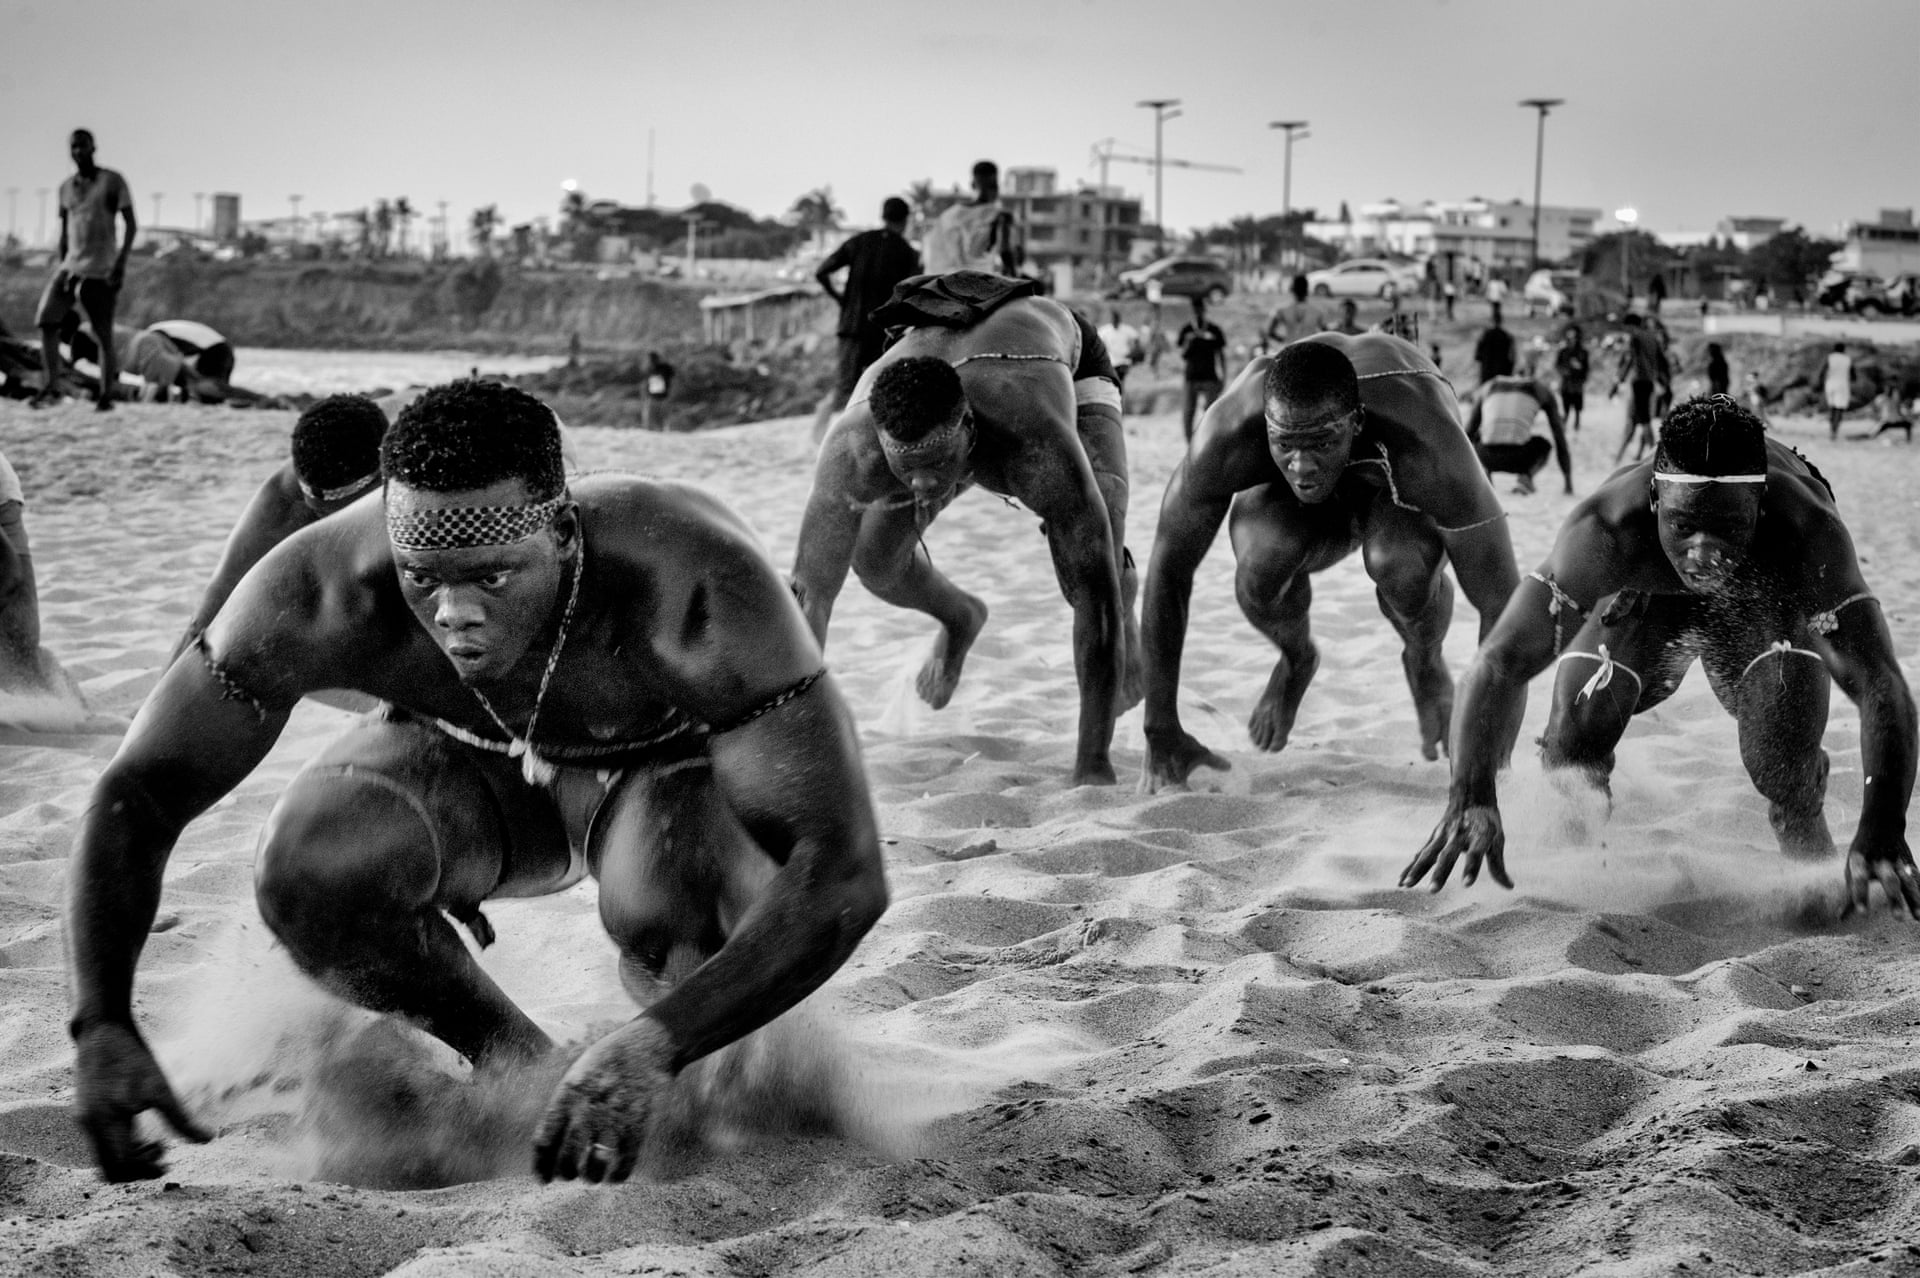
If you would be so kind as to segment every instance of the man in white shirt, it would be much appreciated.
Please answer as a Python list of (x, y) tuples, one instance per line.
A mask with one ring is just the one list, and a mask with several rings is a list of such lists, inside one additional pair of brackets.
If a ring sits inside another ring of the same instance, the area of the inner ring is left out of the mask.
[(1851, 360), (1842, 342), (1836, 342), (1824, 362), (1823, 390), (1828, 409), (1830, 428), (1830, 440), (1837, 438), (1842, 417), (1851, 405)]
[(976, 198), (970, 203), (952, 205), (940, 213), (926, 235), (923, 252), (927, 273), (944, 273), (959, 270), (972, 270), (1016, 277), (1019, 260), (1013, 243), (1012, 215), (1000, 204), (997, 165), (984, 159), (973, 166), (972, 179)]

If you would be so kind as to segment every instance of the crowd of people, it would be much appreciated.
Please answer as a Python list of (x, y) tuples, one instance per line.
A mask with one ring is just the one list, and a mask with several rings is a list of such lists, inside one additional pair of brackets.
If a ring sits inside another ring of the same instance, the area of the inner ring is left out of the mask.
[[(1277, 654), (1246, 726), (1256, 750), (1281, 751), (1321, 662), (1311, 626), (1313, 577), (1356, 552), (1401, 652), (1423, 757), (1452, 761), (1448, 802), (1400, 885), (1489, 876), (1510, 887), (1495, 778), (1516, 744), (1527, 682), (1554, 669), (1544, 761), (1605, 789), (1626, 723), (1668, 698), (1696, 658), (1739, 729), (1741, 757), (1787, 854), (1830, 853), (1823, 734), (1832, 684), (1858, 703), (1867, 798), (1843, 868), (1849, 909), (1866, 909), (1875, 883), (1891, 908), (1920, 919), (1920, 879), (1903, 833), (1916, 768), (1916, 710), (1825, 477), (1732, 396), (1723, 360), (1707, 393), (1675, 403), (1673, 362), (1656, 317), (1625, 316), (1613, 370), (1635, 456), (1573, 505), (1549, 556), (1522, 574), (1492, 474), (1512, 473), (1524, 493), (1551, 458), (1574, 493), (1569, 446), (1597, 360), (1578, 324), (1525, 363), (1495, 304), (1464, 406), (1431, 352), (1404, 334), (1326, 320), (1298, 287), (1264, 327), (1270, 346), (1237, 369), (1203, 299), (1179, 332), (1186, 451), (1153, 506), (1153, 550), (1143, 576), (1127, 546), (1132, 486), (1121, 414), (1124, 374), (1145, 352), (1117, 313), (1103, 329), (1020, 275), (992, 164), (981, 164), (973, 202), (951, 207), (915, 251), (898, 204), (820, 267), (839, 304), (837, 411), (820, 442), (791, 570), (780, 572), (739, 513), (671, 478), (570, 472), (557, 416), (524, 390), (474, 379), (432, 388), (388, 419), (364, 399), (322, 400), (295, 423), (289, 458), (246, 507), (161, 679), (96, 787), (76, 840), (68, 914), (77, 1111), (109, 1180), (160, 1175), (164, 1150), (135, 1126), (152, 1109), (188, 1140), (210, 1137), (176, 1097), (135, 1022), (135, 970), (181, 833), (260, 764), (303, 696), (346, 689), (375, 707), (305, 765), (277, 801), (259, 849), (254, 886), (262, 919), (303, 972), (345, 1000), (413, 1022), (477, 1065), (542, 1057), (554, 1044), (480, 966), (456, 929), (490, 944), (489, 900), (554, 892), (590, 876), (637, 1016), (586, 1048), (551, 1096), (532, 1151), (540, 1176), (621, 1181), (637, 1166), (649, 1111), (677, 1071), (795, 1007), (843, 964), (888, 905), (880, 844), (855, 726), (825, 660), (835, 601), (849, 571), (885, 603), (927, 614), (936, 628), (915, 689), (936, 710), (952, 698), (989, 610), (931, 561), (925, 531), (969, 487), (999, 494), (1037, 517), (1070, 621), (1078, 711), (1071, 783), (1113, 785), (1115, 720), (1144, 701), (1143, 789), (1174, 785), (1229, 762), (1182, 726), (1177, 698), (1196, 568), (1226, 525), (1239, 608)], [(70, 243), (40, 312), (45, 333), (77, 306), (105, 334), (125, 260), (103, 231), (131, 202), (75, 134), (84, 180), (61, 198)], [(1479, 650), (1457, 686), (1444, 653), (1457, 583), (1478, 615)], [(24, 538), (0, 526), (0, 562), (31, 599)]]

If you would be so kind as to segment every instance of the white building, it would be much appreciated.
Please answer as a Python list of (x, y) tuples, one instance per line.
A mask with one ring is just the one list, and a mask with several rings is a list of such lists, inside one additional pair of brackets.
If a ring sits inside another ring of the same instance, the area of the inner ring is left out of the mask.
[(1882, 209), (1876, 222), (1852, 222), (1845, 227), (1845, 244), (1831, 259), (1832, 266), (1843, 271), (1871, 274), (1888, 281), (1901, 274), (1920, 271), (1920, 228), (1915, 225), (1913, 208), (1903, 209)]
[[(1533, 247), (1532, 205), (1522, 201), (1491, 201), (1477, 198), (1456, 202), (1427, 201), (1415, 206), (1392, 200), (1362, 205), (1351, 222), (1314, 222), (1306, 224), (1306, 234), (1339, 247), (1346, 255), (1393, 254), (1422, 260), (1439, 259), (1443, 279), (1450, 263), (1456, 274), (1471, 259), (1490, 269), (1523, 272), (1529, 268)], [(1541, 205), (1538, 256), (1545, 262), (1559, 262), (1580, 253), (1593, 238), (1601, 213), (1599, 209)]]

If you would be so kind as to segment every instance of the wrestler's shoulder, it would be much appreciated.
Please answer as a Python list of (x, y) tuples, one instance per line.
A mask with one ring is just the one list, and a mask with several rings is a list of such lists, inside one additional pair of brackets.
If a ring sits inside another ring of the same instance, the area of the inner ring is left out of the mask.
[(686, 481), (652, 478), (628, 472), (607, 471), (573, 478), (569, 487), (587, 523), (590, 544), (648, 558), (697, 558), (729, 545), (751, 547), (759, 554), (759, 539), (745, 519), (717, 495)]

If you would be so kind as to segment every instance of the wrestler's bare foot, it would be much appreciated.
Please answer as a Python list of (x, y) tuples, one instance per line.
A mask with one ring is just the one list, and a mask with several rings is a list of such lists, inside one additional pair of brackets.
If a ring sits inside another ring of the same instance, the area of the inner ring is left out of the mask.
[(1419, 727), (1421, 755), (1427, 760), (1436, 760), (1447, 745), (1447, 737), (1453, 711), (1454, 684), (1437, 647), (1426, 659), (1416, 659), (1412, 653), (1403, 653), (1403, 663), (1413, 695)]
[(1293, 663), (1284, 654), (1277, 660), (1265, 691), (1250, 716), (1248, 727), (1251, 743), (1261, 751), (1276, 752), (1287, 744), (1303, 696), (1319, 667), (1318, 649), (1310, 646), (1305, 661)]
[(978, 598), (964, 595), (968, 612), (967, 620), (958, 631), (944, 627), (935, 638), (930, 653), (916, 680), (916, 690), (923, 701), (934, 710), (945, 708), (957, 687), (968, 652), (984, 626), (988, 616), (988, 607)]

